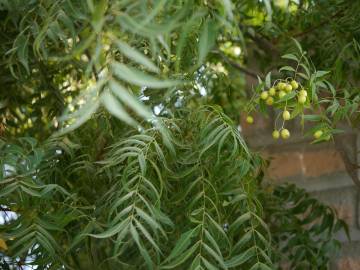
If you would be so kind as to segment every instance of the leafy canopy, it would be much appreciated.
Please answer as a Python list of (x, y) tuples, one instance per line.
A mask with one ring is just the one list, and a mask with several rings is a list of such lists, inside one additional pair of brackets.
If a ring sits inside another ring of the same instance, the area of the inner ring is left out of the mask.
[[(330, 257), (339, 246), (333, 235), (345, 226), (332, 209), (309, 197), (307, 193), (292, 185), (272, 186), (263, 182), (263, 173), (267, 162), (246, 146), (238, 124), (239, 111), (246, 113), (275, 111), (280, 116), (285, 109), (291, 112), (290, 118), (299, 118), (303, 126), (309, 121), (316, 123), (307, 133), (322, 132), (315, 142), (331, 139), (339, 130), (336, 124), (346, 118), (353, 127), (357, 125), (359, 94), (356, 78), (360, 61), (359, 23), (356, 19), (360, 6), (356, 1), (288, 1), (220, 1), (171, 0), (141, 1), (118, 0), (82, 1), (66, 0), (56, 1), (0, 0), (0, 79), (1, 140), (0, 145), (0, 209), (3, 219), (0, 229), (0, 266), (4, 269), (22, 269), (26, 266), (42, 269), (279, 269), (286, 263), (293, 269), (327, 269)], [(289, 85), (294, 79), (299, 85), (280, 98), (278, 81)], [(274, 86), (278, 92), (271, 102), (260, 96)], [(285, 119), (281, 125), (274, 123), (276, 130), (285, 130)], [(301, 95), (306, 92), (305, 102), (298, 103)], [(250, 91), (246, 84), (250, 82), (256, 87)]]

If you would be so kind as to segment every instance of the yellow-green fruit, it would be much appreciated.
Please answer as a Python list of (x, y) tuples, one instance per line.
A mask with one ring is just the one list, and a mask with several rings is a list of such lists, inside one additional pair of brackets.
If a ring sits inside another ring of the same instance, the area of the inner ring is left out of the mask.
[(306, 102), (306, 96), (300, 95), (298, 98), (298, 103), (303, 104)]
[(277, 85), (278, 90), (285, 90), (286, 84), (282, 82), (279, 82)]
[(283, 91), (279, 91), (278, 95), (280, 99), (282, 98), (287, 94)]
[(281, 132), (281, 137), (284, 139), (288, 139), (290, 137), (290, 133), (288, 129), (282, 129)]
[(251, 124), (255, 121), (254, 120), (252, 116), (247, 116), (246, 118), (246, 122), (250, 124)]
[(299, 85), (298, 84), (295, 80), (292, 80), (290, 83), (293, 89), (296, 90), (297, 89)]
[(308, 97), (307, 96), (307, 91), (303, 89), (299, 91), (299, 95), (302, 96)]
[(319, 130), (317, 130), (314, 134), (315, 139), (319, 139), (323, 134), (323, 131)]
[(270, 97), (271, 96), (274, 96), (276, 93), (276, 89), (273, 87), (271, 87), (268, 92), (269, 92)]
[(269, 96), (267, 91), (263, 91), (260, 96), (262, 98), (260, 99), (266, 100), (268, 97)]
[(292, 86), (290, 84), (286, 84), (285, 89), (286, 92), (291, 92), (292, 90)]
[(266, 104), (270, 106), (273, 105), (274, 101), (275, 100), (271, 97), (268, 97), (266, 100)]
[(272, 133), (272, 137), (275, 139), (278, 139), (280, 136), (280, 132), (278, 130), (274, 130)]
[(284, 120), (290, 120), (290, 112), (286, 110), (285, 110), (282, 115)]
[(330, 140), (331, 136), (329, 135), (328, 134), (325, 138), (326, 141)]

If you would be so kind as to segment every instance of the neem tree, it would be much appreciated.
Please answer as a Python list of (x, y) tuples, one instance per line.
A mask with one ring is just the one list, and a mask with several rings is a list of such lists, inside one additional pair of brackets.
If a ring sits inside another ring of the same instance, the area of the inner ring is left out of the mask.
[[(292, 131), (286, 128), (287, 121), (300, 121), (316, 142), (332, 140), (337, 132), (336, 123), (345, 120), (356, 128), (358, 119), (359, 92), (357, 87), (360, 69), (359, 20), (360, 4), (356, 1), (327, 0), (323, 1), (301, 0), (297, 1), (163, 0), (146, 1), (122, 0), (77, 1), (73, 0), (0, 0), (0, 98), (2, 139), (0, 143), (0, 209), (3, 219), (0, 229), (0, 266), (4, 269), (116, 269), (280, 269), (285, 263), (292, 269), (327, 269), (330, 257), (340, 244), (333, 238), (335, 232), (344, 227), (334, 212), (292, 185), (270, 186), (262, 181), (266, 162), (248, 148), (238, 129), (239, 114), (243, 112), (251, 124), (253, 111), (267, 113), (269, 106), (278, 116), (272, 137), (287, 139)], [(247, 82), (250, 77), (258, 78), (252, 89)], [(307, 130), (307, 121), (313, 122), (312, 129)]]

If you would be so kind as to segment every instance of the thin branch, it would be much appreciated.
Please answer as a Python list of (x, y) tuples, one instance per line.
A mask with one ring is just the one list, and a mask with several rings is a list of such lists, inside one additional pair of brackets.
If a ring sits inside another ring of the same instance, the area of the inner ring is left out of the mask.
[(340, 154), (344, 163), (345, 167), (345, 168), (347, 172), (358, 189), (360, 190), (360, 180), (358, 176), (358, 165), (354, 163), (354, 162), (351, 158), (351, 154), (349, 150), (352, 150), (345, 144), (348, 142), (344, 138), (340, 136), (336, 136), (334, 139), (336, 148), (337, 150)]
[(304, 31), (293, 34), (291, 36), (295, 38), (304, 36), (320, 28), (328, 23), (333, 19), (338, 16), (342, 11), (343, 13), (343, 9), (341, 9), (336, 12), (336, 13), (322, 21), (320, 23), (305, 30)]
[(235, 61), (230, 59), (226, 55), (219, 51), (216, 51), (215, 53), (221, 56), (224, 61), (233, 67), (246, 74), (252, 77), (257, 78), (258, 76), (258, 74), (246, 68)]

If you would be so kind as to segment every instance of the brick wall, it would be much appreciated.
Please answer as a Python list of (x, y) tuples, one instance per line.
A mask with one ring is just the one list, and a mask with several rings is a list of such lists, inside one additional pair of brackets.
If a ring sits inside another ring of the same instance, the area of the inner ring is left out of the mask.
[[(304, 188), (316, 198), (333, 207), (337, 212), (340, 217), (346, 221), (350, 229), (351, 241), (349, 242), (343, 232), (336, 236), (342, 243), (342, 251), (335, 257), (330, 269), (351, 270), (360, 270), (360, 231), (359, 208), (360, 193), (347, 173), (341, 156), (335, 147), (333, 142), (317, 144), (311, 144), (311, 140), (303, 138), (301, 128), (295, 121), (290, 121), (287, 126), (291, 133), (291, 138), (287, 140), (273, 140), (271, 135), (273, 128), (273, 117), (265, 118), (259, 116), (255, 116), (255, 122), (251, 126), (242, 120), (241, 125), (242, 132), (251, 148), (260, 151), (264, 156), (270, 160), (270, 165), (266, 175), (267, 180), (275, 183), (290, 182), (295, 183), (300, 187)], [(360, 140), (357, 139), (357, 135), (351, 131), (347, 131), (342, 137), (347, 143), (353, 151), (353, 159), (356, 159), (357, 149), (360, 148)]]

